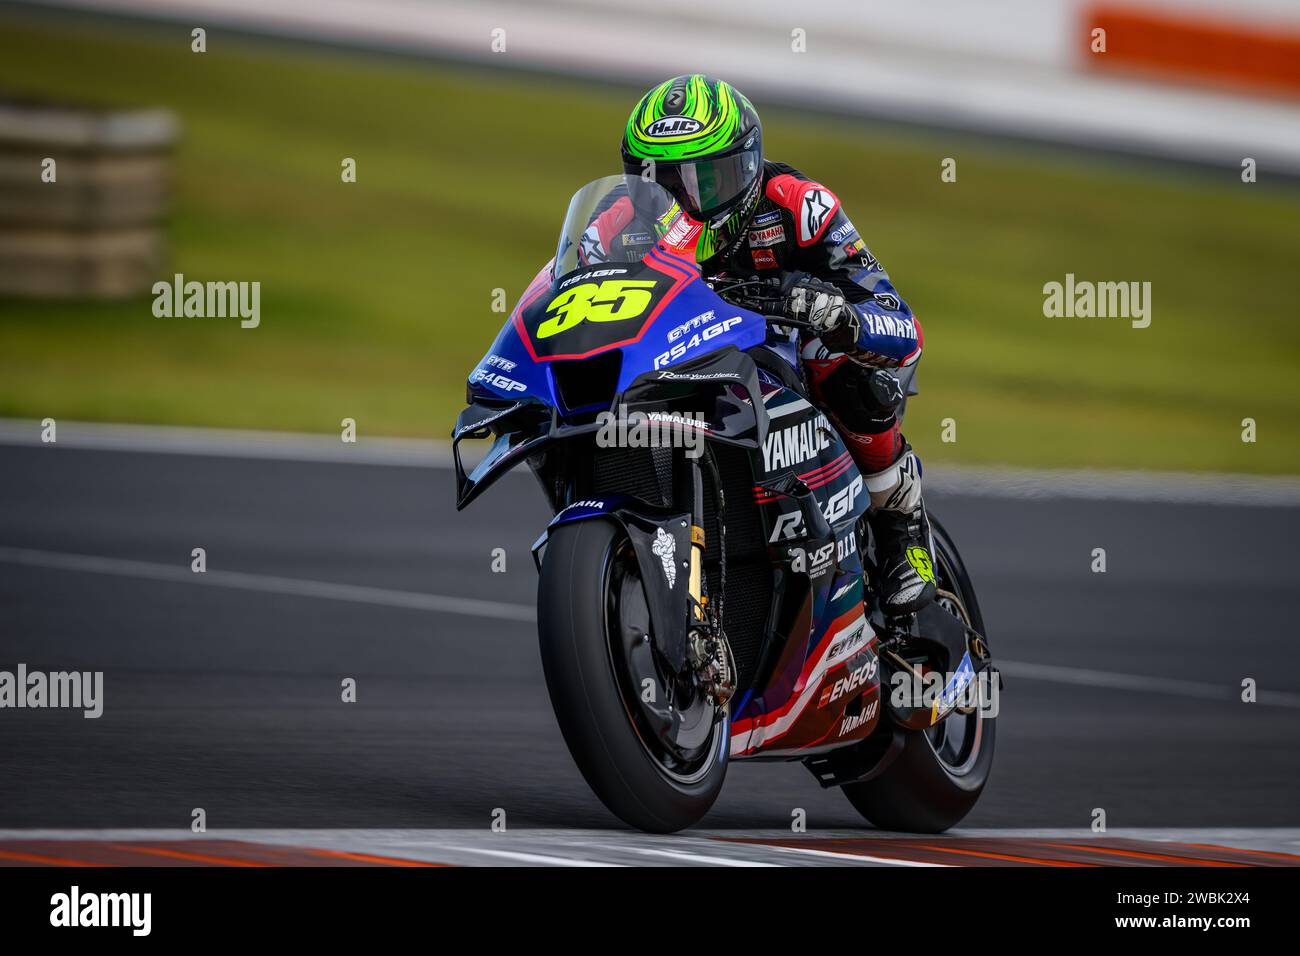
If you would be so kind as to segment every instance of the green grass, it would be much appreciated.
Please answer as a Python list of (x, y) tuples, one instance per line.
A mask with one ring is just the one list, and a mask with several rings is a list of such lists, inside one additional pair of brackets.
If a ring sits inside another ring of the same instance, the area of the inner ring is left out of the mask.
[[(618, 136), (633, 96), (621, 88), (209, 36), (209, 53), (191, 54), (186, 29), (116, 29), (9, 15), (0, 20), (0, 91), (173, 108), (183, 122), (171, 234), (174, 269), (193, 279), (261, 281), (261, 328), (242, 331), (235, 320), (154, 318), (149, 299), (115, 305), (0, 303), (0, 415), (326, 431), (354, 417), (362, 434), (445, 436), (463, 397), (465, 375), (503, 321), (490, 307), (495, 287), (514, 298), (550, 254), (568, 197), (580, 184), (616, 169)], [(1140, 467), (1300, 473), (1300, 326), (1293, 284), (1300, 241), (1300, 195), (1293, 189), (1239, 183), (1236, 170), (1191, 174), (1153, 165), (1125, 165), (962, 137), (872, 129), (869, 123), (765, 110), (767, 151), (832, 186), (921, 319), (927, 336), (920, 395), (909, 407), (908, 437), (931, 460), (1047, 466)], [(1046, 319), (1041, 287), (1069, 272), (1081, 279), (1151, 281), (1154, 322), (1143, 331), (1120, 319)], [(341, 158), (356, 157), (359, 182), (340, 182)], [(957, 158), (958, 182), (940, 182), (940, 159)], [(1259, 421), (1259, 442), (1240, 442), (1243, 417)], [(940, 421), (956, 418), (958, 442), (940, 443)]]

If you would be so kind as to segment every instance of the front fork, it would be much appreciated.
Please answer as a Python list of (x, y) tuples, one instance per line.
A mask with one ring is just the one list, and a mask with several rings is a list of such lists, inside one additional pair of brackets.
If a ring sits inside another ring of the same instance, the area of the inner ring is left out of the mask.
[[(734, 657), (722, 629), (721, 613), (723, 604), (710, 605), (710, 595), (703, 593), (703, 567), (706, 544), (704, 525), (704, 483), (701, 459), (683, 455), (681, 460), (683, 467), (675, 470), (677, 501), (690, 501), (690, 548), (688, 585), (691, 617), (688, 634), (689, 654), (700, 683), (721, 714), (725, 715), (727, 704), (735, 692), (736, 672)], [(725, 552), (725, 532), (721, 530), (726, 514), (719, 513), (718, 524)], [(725, 553), (720, 555), (721, 573), (725, 575)], [(717, 486), (720, 480), (715, 467), (712, 475)], [(720, 580), (725, 591), (725, 577)]]
[(704, 483), (700, 459), (683, 455), (681, 461), (684, 466), (676, 470), (677, 500), (691, 502), (691, 514), (689, 572), (688, 586), (694, 620), (703, 623), (705, 619), (704, 614), (708, 599), (703, 593), (703, 562), (706, 543), (704, 528)]

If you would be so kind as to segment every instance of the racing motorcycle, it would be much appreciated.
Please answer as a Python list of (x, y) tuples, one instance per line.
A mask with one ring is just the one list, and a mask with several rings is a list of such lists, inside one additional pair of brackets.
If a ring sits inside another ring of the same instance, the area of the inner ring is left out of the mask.
[[(800, 760), (823, 787), (838, 786), (868, 821), (883, 829), (938, 833), (958, 823), (974, 805), (988, 778), (993, 757), (999, 677), (991, 659), (975, 592), (952, 539), (931, 515), (937, 601), (906, 619), (888, 618), (879, 608), (863, 478), (839, 435), (812, 401), (798, 362), (799, 323), (783, 315), (770, 282), (701, 277), (693, 243), (700, 229), (659, 185), (636, 177), (610, 176), (585, 185), (571, 200), (554, 257), (535, 277), (467, 382), (468, 403), (452, 432), (459, 510), (508, 470), (527, 461), (555, 514), (532, 548), (539, 574), (538, 629), (548, 691), (567, 746), (590, 787), (618, 818), (645, 831), (672, 832), (698, 822), (716, 801), (730, 760)], [(473, 438), (491, 443), (468, 472), (461, 444)]]

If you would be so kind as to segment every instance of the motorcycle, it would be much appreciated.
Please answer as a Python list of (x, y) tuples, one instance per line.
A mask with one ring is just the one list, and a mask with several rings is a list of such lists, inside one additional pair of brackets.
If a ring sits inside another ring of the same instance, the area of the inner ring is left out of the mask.
[[(539, 575), (538, 628), (545, 678), (558, 722), (572, 757), (595, 794), (626, 824), (651, 832), (673, 832), (699, 822), (717, 799), (731, 760), (798, 760), (823, 787), (839, 786), (865, 819), (882, 829), (938, 833), (961, 821), (978, 799), (992, 767), (1000, 677), (992, 662), (974, 589), (952, 539), (931, 515), (937, 601), (908, 618), (891, 618), (880, 611), (863, 480), (840, 435), (813, 403), (798, 361), (799, 323), (781, 315), (773, 284), (755, 279), (703, 279), (692, 251), (701, 226), (684, 214), (665, 190), (638, 177), (610, 176), (582, 187), (569, 202), (555, 257), (535, 276), (467, 384), (468, 403), (452, 432), (459, 511), (519, 462), (528, 462), (555, 514), (532, 548)], [(467, 439), (491, 441), (480, 461), (467, 471), (461, 446)]]

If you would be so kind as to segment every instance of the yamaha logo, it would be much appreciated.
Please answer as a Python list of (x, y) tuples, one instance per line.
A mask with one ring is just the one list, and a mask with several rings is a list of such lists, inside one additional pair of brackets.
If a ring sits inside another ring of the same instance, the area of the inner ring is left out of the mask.
[(657, 120), (644, 128), (642, 133), (649, 138), (665, 138), (689, 135), (699, 132), (702, 127), (701, 121), (688, 117), (672, 117)]

